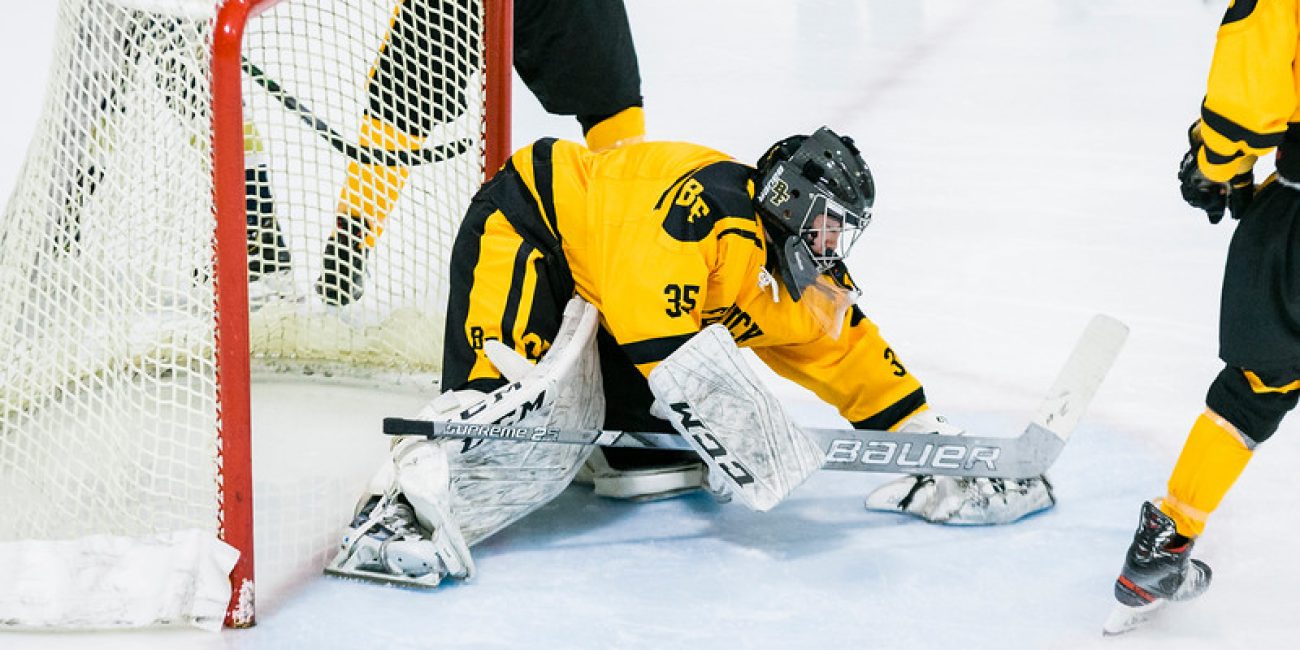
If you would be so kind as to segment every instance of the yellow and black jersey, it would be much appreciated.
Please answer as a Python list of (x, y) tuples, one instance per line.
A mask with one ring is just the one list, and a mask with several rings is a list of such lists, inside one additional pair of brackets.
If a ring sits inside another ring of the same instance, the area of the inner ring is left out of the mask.
[[(889, 427), (925, 404), (919, 382), (908, 373), (868, 319), (855, 308), (838, 338), (829, 337), (814, 317), (786, 291), (767, 270), (768, 244), (753, 204), (753, 169), (715, 150), (688, 143), (649, 142), (595, 154), (578, 143), (547, 139), (518, 150), (493, 182), (522, 186), (521, 197), (509, 198), (514, 190), (494, 189), (504, 207), (483, 220), (479, 251), (489, 248), (482, 240), (507, 224), (534, 244), (500, 256), (500, 277), (512, 272), (508, 257), (523, 260), (559, 252), (575, 292), (598, 308), (604, 329), (643, 376), (704, 326), (720, 322), (741, 346), (752, 348), (773, 370), (811, 390), (838, 409), (848, 420), (874, 427)], [(527, 266), (517, 274), (525, 286), (512, 296), (501, 281), (502, 305), (530, 301)], [(503, 342), (517, 345), (525, 336), (519, 322), (537, 319), (531, 314), (510, 321), (519, 332), (504, 332)], [(495, 322), (486, 317), (464, 325), (491, 338)], [(464, 277), (479, 285), (485, 271)], [(484, 252), (478, 252), (478, 267), (486, 267)], [(479, 373), (491, 367), (480, 355)], [(448, 335), (459, 325), (449, 322)]]
[(1235, 175), (1249, 170), (1257, 157), (1280, 145), (1290, 125), (1300, 122), (1300, 0), (1237, 0), (1229, 5), (1219, 29), (1201, 115), (1201, 134), (1205, 144), (1198, 154), (1199, 167), (1205, 176), (1214, 181), (1225, 182)]

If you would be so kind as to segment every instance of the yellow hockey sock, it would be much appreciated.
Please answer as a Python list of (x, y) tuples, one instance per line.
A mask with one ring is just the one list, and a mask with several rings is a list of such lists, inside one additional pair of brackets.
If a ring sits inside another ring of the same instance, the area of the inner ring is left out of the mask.
[(255, 123), (247, 120), (243, 122), (244, 147), (244, 151), (246, 158), (255, 157), (262, 157), (264, 154), (264, 144), (261, 138)]
[(594, 152), (600, 152), (631, 144), (635, 144), (644, 141), (645, 133), (645, 121), (643, 109), (637, 106), (632, 106), (603, 120), (590, 128), (586, 133), (585, 137), (588, 148)]
[[(368, 247), (373, 247), (375, 238), (380, 234), (382, 222), (392, 210), (410, 173), (408, 167), (367, 164), (352, 161), (348, 164), (346, 182), (340, 194), (338, 213), (366, 220), (365, 242)], [(372, 116), (367, 116), (361, 125), (359, 140), (360, 146), (388, 150), (417, 150), (422, 146), (423, 138), (403, 133), (395, 126)]]
[(1240, 475), (1253, 453), (1242, 433), (1212, 410), (1207, 409), (1194, 423), (1168, 483), (1168, 495), (1160, 502), (1160, 509), (1174, 520), (1179, 534), (1189, 537), (1197, 537), (1202, 533), (1208, 518)]

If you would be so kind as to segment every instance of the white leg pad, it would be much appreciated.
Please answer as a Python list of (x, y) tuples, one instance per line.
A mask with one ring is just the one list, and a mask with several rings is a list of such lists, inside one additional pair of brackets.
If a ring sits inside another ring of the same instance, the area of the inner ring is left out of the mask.
[[(451, 479), (454, 492), (453, 511), (467, 543), (473, 545), (547, 503), (564, 491), (594, 447), (543, 443), (467, 440), (454, 442), (450, 449)], [(580, 298), (574, 298), (566, 307), (559, 333), (542, 360), (521, 377), (512, 377), (511, 383), (484, 397), (480, 402), (444, 418), (464, 422), (530, 425), (577, 429), (600, 427), (603, 421), (605, 408), (595, 334), (598, 323), (598, 311)], [(507, 374), (517, 374), (522, 368), (511, 362)], [(499, 360), (504, 348), (492, 351)]]
[(822, 451), (787, 415), (777, 399), (764, 387), (743, 358), (727, 330), (718, 324), (705, 328), (657, 366), (648, 379), (656, 400), (651, 413), (669, 421), (689, 442), (710, 469), (711, 475), (723, 481), (739, 501), (757, 512), (771, 509), (822, 465)]

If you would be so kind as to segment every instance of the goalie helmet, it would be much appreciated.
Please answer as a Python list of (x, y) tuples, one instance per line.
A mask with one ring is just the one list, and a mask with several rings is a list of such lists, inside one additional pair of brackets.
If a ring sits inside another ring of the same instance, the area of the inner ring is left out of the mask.
[(873, 177), (853, 140), (822, 126), (810, 136), (798, 135), (789, 137), (773, 145), (758, 161), (755, 206), (771, 238), (775, 262), (784, 285), (796, 302), (816, 295), (819, 302), (829, 300), (829, 304), (808, 306), (832, 335), (837, 335), (844, 312), (858, 295), (842, 263), (871, 219), (875, 193)]

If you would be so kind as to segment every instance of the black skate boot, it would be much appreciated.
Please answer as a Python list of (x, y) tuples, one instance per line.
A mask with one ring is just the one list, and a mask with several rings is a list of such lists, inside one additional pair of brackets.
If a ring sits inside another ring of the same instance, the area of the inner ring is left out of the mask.
[(1148, 500), (1142, 507), (1139, 525), (1127, 554), (1123, 568), (1115, 583), (1114, 594), (1119, 603), (1104, 629), (1107, 634), (1116, 634), (1124, 632), (1147, 620), (1167, 601), (1177, 602), (1189, 600), (1202, 594), (1210, 584), (1212, 573), (1208, 565), (1189, 556), (1195, 541), (1177, 534), (1174, 521)]
[(275, 214), (275, 207), (269, 179), (269, 171), (265, 165), (246, 168), (246, 233), (248, 245), (248, 265), (250, 282), (259, 281), (263, 276), (289, 270), (291, 258)]
[(316, 283), (316, 289), (323, 301), (330, 305), (345, 306), (361, 298), (366, 277), (365, 265), (369, 248), (365, 246), (366, 224), (364, 219), (348, 215), (337, 215), (336, 220), (336, 230), (326, 244), (323, 257), (323, 270)]

